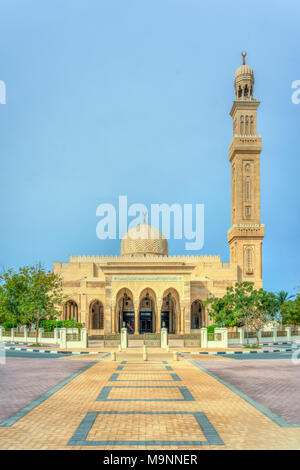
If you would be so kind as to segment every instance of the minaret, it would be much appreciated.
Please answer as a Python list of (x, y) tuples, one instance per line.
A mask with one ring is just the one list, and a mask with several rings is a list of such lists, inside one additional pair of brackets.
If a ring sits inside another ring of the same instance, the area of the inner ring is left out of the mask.
[(262, 242), (264, 235), (264, 226), (260, 222), (260, 168), (261, 136), (257, 134), (257, 112), (260, 102), (254, 98), (254, 74), (252, 68), (245, 64), (246, 53), (242, 53), (244, 63), (236, 70), (234, 83), (235, 91), (235, 101), (230, 112), (233, 122), (233, 138), (229, 147), (229, 158), (231, 165), (231, 227), (228, 233), (228, 241), (230, 248), (230, 261), (238, 263), (239, 269), (238, 282), (248, 281), (254, 282), (256, 287), (262, 287)]

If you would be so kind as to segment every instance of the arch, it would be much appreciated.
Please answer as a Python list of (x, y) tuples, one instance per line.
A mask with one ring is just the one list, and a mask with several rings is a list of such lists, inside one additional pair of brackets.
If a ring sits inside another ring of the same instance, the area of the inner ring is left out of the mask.
[(72, 320), (75, 318), (77, 322), (78, 320), (78, 306), (76, 302), (72, 299), (70, 299), (66, 302), (65, 303), (63, 309), (63, 316), (64, 320)]
[(203, 327), (204, 320), (205, 316), (203, 304), (200, 299), (196, 299), (192, 302), (191, 307), (191, 329), (199, 329)]
[(125, 287), (119, 290), (116, 295), (115, 312), (115, 319), (116, 331), (120, 332), (124, 322), (126, 326), (127, 324), (128, 333), (134, 333), (135, 327), (134, 299), (132, 291)]
[(174, 288), (169, 288), (164, 291), (162, 298), (161, 317), (161, 322), (162, 326), (165, 326), (170, 334), (179, 333), (180, 329), (180, 297), (178, 291)]
[(104, 329), (104, 309), (103, 304), (99, 299), (95, 299), (90, 302), (89, 309), (89, 323), (90, 329), (93, 329), (100, 330)]
[(155, 291), (151, 288), (144, 288), (139, 295), (139, 304), (138, 319), (138, 323), (137, 327), (140, 334), (147, 333), (152, 333), (156, 331), (157, 321), (157, 297)]

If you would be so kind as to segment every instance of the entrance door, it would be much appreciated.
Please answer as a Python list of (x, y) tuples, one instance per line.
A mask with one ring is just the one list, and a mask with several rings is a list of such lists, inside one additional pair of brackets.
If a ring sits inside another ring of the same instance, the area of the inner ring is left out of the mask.
[(126, 329), (127, 327), (127, 332), (128, 334), (132, 334), (134, 333), (135, 325), (135, 316), (134, 312), (123, 312), (123, 321), (125, 324)]
[(146, 311), (148, 312), (142, 311), (140, 313), (140, 334), (147, 333), (152, 333), (152, 312)]

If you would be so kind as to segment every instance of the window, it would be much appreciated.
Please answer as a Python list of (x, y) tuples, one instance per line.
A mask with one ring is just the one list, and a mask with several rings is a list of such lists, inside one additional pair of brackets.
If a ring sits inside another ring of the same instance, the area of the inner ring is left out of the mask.
[(251, 190), (250, 181), (250, 177), (248, 177), (246, 178), (245, 191), (245, 198), (248, 203), (251, 199)]

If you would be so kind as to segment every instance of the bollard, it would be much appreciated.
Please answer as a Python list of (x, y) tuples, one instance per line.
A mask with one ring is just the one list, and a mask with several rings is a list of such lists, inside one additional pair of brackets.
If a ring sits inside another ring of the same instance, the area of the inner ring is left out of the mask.
[(173, 359), (176, 361), (178, 361), (179, 360), (178, 355), (179, 354), (175, 351), (173, 355)]
[(121, 352), (122, 350), (121, 345), (118, 346), (118, 351)]
[(116, 361), (116, 352), (111, 352), (111, 359), (112, 361)]
[(148, 355), (147, 351), (144, 351), (143, 354), (143, 361), (148, 361)]

